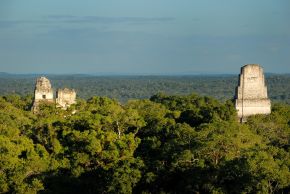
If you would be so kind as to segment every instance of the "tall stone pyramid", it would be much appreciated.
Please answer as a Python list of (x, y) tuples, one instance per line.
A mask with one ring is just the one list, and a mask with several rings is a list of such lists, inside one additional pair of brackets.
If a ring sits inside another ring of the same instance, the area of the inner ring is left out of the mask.
[(238, 116), (241, 121), (245, 121), (248, 116), (258, 114), (271, 114), (271, 103), (268, 97), (267, 92), (267, 88), (265, 85), (265, 80), (263, 70), (261, 66), (257, 64), (249, 64), (241, 67), (241, 72), (239, 76), (239, 84), (236, 89), (235, 102), (235, 106), (238, 112)]
[(41, 77), (37, 79), (34, 94), (34, 102), (32, 108), (33, 111), (36, 112), (37, 112), (38, 107), (40, 102), (54, 102), (53, 91), (50, 81), (45, 77)]

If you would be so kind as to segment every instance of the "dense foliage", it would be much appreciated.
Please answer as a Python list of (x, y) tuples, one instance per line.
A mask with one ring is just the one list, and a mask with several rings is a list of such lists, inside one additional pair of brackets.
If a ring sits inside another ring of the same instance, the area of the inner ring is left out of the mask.
[[(13, 95), (0, 97), (0, 193), (40, 193), (44, 194), (63, 193), (174, 193), (290, 193), (290, 106), (285, 104), (273, 104), (271, 115), (258, 115), (249, 118), (246, 124), (237, 123), (236, 113), (231, 101), (221, 102), (212, 98), (199, 96), (194, 94), (187, 96), (170, 96), (162, 94), (152, 96), (149, 100), (133, 100), (121, 105), (118, 101), (103, 97), (94, 97), (88, 100), (80, 100), (68, 110), (57, 109), (53, 104), (41, 104), (38, 114), (34, 115), (30, 110), (32, 98)], [(76, 110), (75, 114), (71, 113)]]
[[(99, 76), (77, 75), (48, 75), (47, 77), (51, 80), (53, 87), (58, 88), (67, 87), (76, 89), (78, 96), (84, 99), (88, 99), (92, 96), (105, 96), (116, 99), (123, 103), (130, 99), (148, 99), (153, 95), (160, 92), (164, 92), (171, 95), (187, 95), (192, 93), (196, 93), (203, 95), (210, 96), (223, 101), (230, 99), (234, 96), (235, 88), (238, 83), (238, 75), (231, 75), (183, 76)], [(5, 95), (13, 93), (20, 95), (24, 95), (33, 94), (36, 77), (41, 75), (9, 75), (0, 73), (0, 95)], [(290, 75), (280, 75), (266, 74), (266, 79), (270, 98), (275, 102), (290, 103)]]

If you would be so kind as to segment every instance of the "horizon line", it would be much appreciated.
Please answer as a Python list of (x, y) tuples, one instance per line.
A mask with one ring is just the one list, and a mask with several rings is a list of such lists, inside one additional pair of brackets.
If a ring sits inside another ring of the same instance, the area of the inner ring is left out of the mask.
[[(24, 73), (4, 72), (0, 72), (0, 75), (2, 75), (29, 76), (50, 75), (54, 76), (54, 75), (58, 76), (56, 75), (62, 76), (60, 75), (69, 76), (75, 75), (90, 76), (208, 76), (229, 75), (237, 75), (241, 72), (233, 73), (222, 73), (216, 72), (218, 73), (207, 72), (187, 73), (123, 73), (105, 72), (85, 73), (49, 73), (45, 72), (39, 73), (34, 72), (30, 73)], [(278, 75), (289, 75), (290, 73), (280, 73), (266, 72), (263, 74)]]

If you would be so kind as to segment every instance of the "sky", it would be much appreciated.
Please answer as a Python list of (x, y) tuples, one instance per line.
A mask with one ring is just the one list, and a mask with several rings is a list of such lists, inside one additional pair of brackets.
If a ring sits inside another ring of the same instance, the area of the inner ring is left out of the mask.
[(0, 0), (0, 72), (19, 73), (43, 73), (66, 74), (77, 73), (96, 74), (218, 74), (239, 73), (241, 65), (254, 63), (262, 66), (265, 72), (278, 73), (290, 73), (290, 0), (165, 0), (24, 0)]

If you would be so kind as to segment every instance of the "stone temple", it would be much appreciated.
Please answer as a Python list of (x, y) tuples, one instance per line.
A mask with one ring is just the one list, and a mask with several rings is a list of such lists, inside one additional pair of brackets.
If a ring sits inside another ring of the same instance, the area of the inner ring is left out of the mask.
[(265, 80), (263, 70), (261, 66), (257, 64), (249, 64), (241, 67), (241, 72), (239, 76), (239, 84), (236, 89), (235, 100), (235, 106), (238, 112), (238, 116), (241, 122), (244, 122), (248, 116), (258, 114), (271, 114), (271, 103), (268, 97), (267, 92), (267, 88), (265, 84)]
[(32, 111), (36, 113), (38, 109), (40, 102), (42, 102), (55, 103), (57, 107), (59, 107), (63, 109), (66, 109), (71, 105), (76, 103), (76, 91), (65, 88), (67, 89), (58, 89), (57, 93), (57, 97), (58, 98), (54, 99), (54, 92), (51, 85), (50, 81), (46, 78), (45, 77), (41, 77), (37, 79), (35, 89), (34, 96), (34, 100), (32, 108)]
[(54, 102), (53, 93), (53, 89), (52, 89), (50, 81), (46, 78), (45, 77), (41, 77), (37, 79), (34, 94), (34, 101), (32, 109), (34, 112), (38, 110), (37, 109), (39, 105), (40, 102)]
[(71, 90), (67, 88), (63, 89), (58, 89), (56, 95), (57, 96), (56, 99), (56, 103), (57, 107), (62, 107), (60, 108), (66, 109), (71, 105), (76, 103), (76, 94), (75, 90)]

